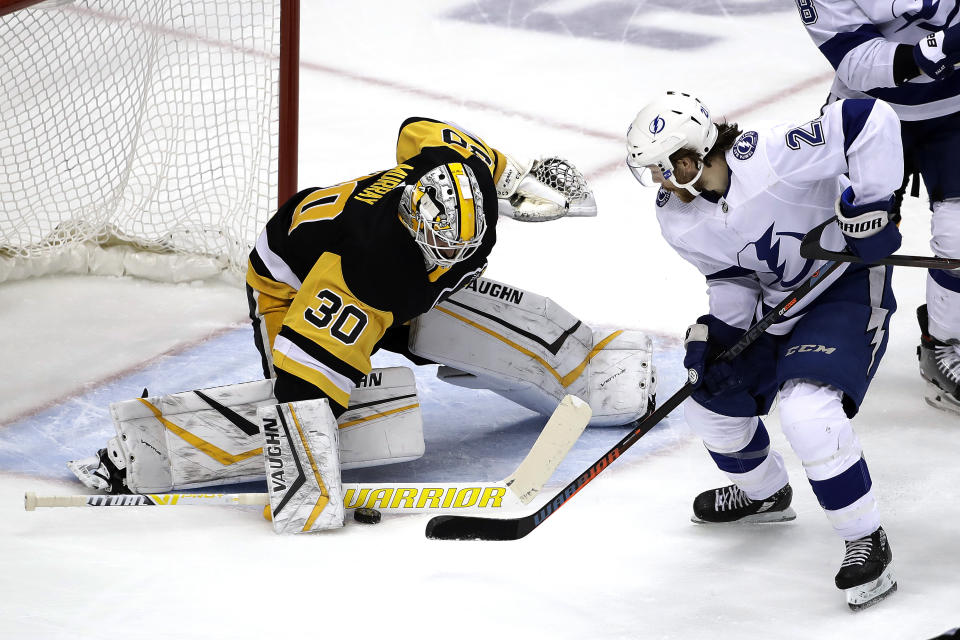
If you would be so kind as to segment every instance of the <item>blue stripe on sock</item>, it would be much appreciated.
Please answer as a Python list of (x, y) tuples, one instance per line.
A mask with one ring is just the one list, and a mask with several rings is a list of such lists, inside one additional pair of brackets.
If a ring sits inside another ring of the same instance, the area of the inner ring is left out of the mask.
[(944, 270), (934, 269), (929, 269), (929, 274), (936, 283), (948, 290), (960, 293), (960, 277), (955, 276), (950, 272)]
[(769, 456), (770, 439), (761, 419), (753, 437), (746, 447), (737, 452), (724, 454), (708, 451), (720, 470), (730, 473), (745, 473), (756, 468)]
[(821, 506), (826, 510), (835, 511), (848, 506), (864, 496), (872, 488), (872, 481), (865, 461), (862, 457), (855, 463), (838, 475), (826, 480), (819, 481), (809, 480), (815, 494)]

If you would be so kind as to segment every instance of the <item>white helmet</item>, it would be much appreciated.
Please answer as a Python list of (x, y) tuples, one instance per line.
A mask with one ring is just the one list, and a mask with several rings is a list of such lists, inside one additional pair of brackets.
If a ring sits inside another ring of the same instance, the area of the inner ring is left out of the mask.
[(654, 183), (646, 177), (648, 165), (656, 165), (666, 179), (679, 188), (684, 188), (694, 195), (700, 194), (693, 186), (702, 173), (702, 165), (698, 163), (698, 171), (694, 178), (683, 184), (676, 181), (673, 165), (669, 159), (670, 155), (682, 148), (689, 148), (705, 155), (711, 150), (717, 139), (718, 131), (707, 109), (700, 100), (686, 93), (668, 91), (665, 95), (650, 103), (639, 112), (627, 132), (627, 164), (636, 178), (643, 184), (649, 186)]
[(458, 262), (466, 259), (480, 247), (486, 228), (483, 206), (483, 198), (477, 178), (471, 168), (463, 163), (454, 162), (438, 166), (424, 174), (415, 185), (408, 185), (402, 194), (399, 213), (402, 221), (423, 252), (428, 267), (451, 267)]

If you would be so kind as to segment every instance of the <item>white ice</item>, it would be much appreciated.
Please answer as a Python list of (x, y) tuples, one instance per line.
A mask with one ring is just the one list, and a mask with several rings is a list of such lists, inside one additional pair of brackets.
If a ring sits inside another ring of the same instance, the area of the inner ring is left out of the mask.
[[(52, 277), (0, 285), (0, 354), (0, 638), (278, 638), (285, 637), (624, 638), (930, 638), (960, 623), (960, 552), (955, 544), (960, 517), (960, 419), (925, 405), (914, 350), (919, 336), (913, 311), (923, 300), (925, 271), (900, 269), (894, 279), (901, 310), (892, 319), (890, 347), (855, 425), (864, 447), (893, 547), (900, 590), (876, 607), (853, 615), (831, 581), (843, 554), (773, 416), (770, 437), (789, 462), (798, 520), (783, 525), (710, 527), (688, 521), (694, 494), (725, 482), (677, 411), (526, 538), (516, 542), (438, 542), (424, 539), (425, 516), (386, 517), (377, 527), (354, 524), (323, 535), (279, 537), (253, 508), (22, 510), (22, 493), (84, 493), (62, 463), (93, 452), (112, 434), (106, 405), (150, 391), (172, 392), (257, 378), (242, 290), (222, 284), (165, 285), (127, 279)], [(300, 186), (323, 185), (392, 165), (396, 127), (410, 114), (455, 120), (512, 154), (565, 154), (586, 171), (596, 191), (600, 217), (534, 225), (503, 221), (488, 276), (552, 297), (584, 321), (646, 328), (656, 339), (661, 401), (681, 386), (679, 336), (706, 307), (702, 278), (664, 245), (654, 218), (652, 193), (642, 190), (623, 165), (623, 136), (638, 107), (654, 93), (673, 87), (697, 92), (713, 110), (741, 122), (813, 118), (827, 90), (830, 70), (803, 30), (792, 4), (734, 0), (663, 3), (513, 0), (430, 2), (302, 3)], [(491, 394), (446, 387), (427, 367), (416, 369), (426, 420), (427, 455), (415, 462), (359, 472), (350, 477), (387, 479), (498, 479), (519, 462), (544, 420)], [(622, 429), (590, 429), (543, 491), (543, 501), (583, 471), (626, 432)], [(906, 200), (904, 253), (928, 254), (929, 215), (922, 200)], [(378, 365), (401, 362), (385, 355)]]

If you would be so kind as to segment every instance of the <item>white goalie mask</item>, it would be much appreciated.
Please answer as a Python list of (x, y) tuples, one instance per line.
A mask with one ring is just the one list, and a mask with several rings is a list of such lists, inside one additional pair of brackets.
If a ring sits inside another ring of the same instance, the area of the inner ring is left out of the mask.
[(704, 156), (713, 148), (719, 132), (711, 118), (708, 110), (699, 99), (685, 93), (669, 91), (664, 95), (650, 103), (639, 112), (627, 132), (627, 164), (634, 176), (645, 186), (653, 186), (655, 182), (648, 167), (657, 166), (665, 179), (695, 195), (700, 193), (693, 186), (702, 174), (702, 164), (698, 163), (696, 176), (684, 184), (677, 181), (670, 155), (682, 148), (690, 148)]
[(472, 255), (480, 247), (486, 228), (481, 190), (473, 170), (465, 164), (455, 162), (438, 166), (424, 174), (415, 185), (406, 186), (401, 198), (399, 215), (402, 221), (422, 251), (428, 266), (432, 268), (436, 266), (448, 268)]

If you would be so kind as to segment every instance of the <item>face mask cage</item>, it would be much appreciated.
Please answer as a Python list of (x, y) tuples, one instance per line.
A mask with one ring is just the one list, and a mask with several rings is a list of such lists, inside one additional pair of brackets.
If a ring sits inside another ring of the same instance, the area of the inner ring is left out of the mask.
[[(423, 254), (428, 268), (449, 268), (473, 255), (481, 245), (485, 230), (485, 219), (482, 213), (482, 201), (478, 185), (472, 175), (465, 174), (473, 200), (473, 213), (465, 213), (461, 211), (462, 204), (455, 199), (438, 197), (437, 187), (422, 184), (423, 180), (416, 186), (406, 186), (401, 202), (401, 218)], [(472, 223), (473, 228), (468, 239), (459, 237), (465, 232), (460, 227), (462, 222)], [(472, 216), (472, 220), (461, 220), (461, 216)]]

